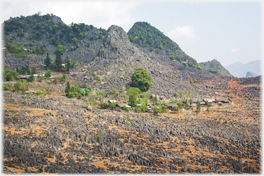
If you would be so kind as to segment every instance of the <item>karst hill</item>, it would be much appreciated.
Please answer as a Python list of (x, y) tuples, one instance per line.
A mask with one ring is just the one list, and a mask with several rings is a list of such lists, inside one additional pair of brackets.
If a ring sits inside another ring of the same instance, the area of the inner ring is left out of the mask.
[[(150, 92), (168, 97), (172, 95), (179, 90), (189, 90), (193, 92), (207, 92), (205, 87), (192, 83), (225, 78), (222, 75), (204, 70), (196, 61), (181, 50), (178, 44), (174, 42), (157, 29), (146, 22), (136, 22), (127, 34), (121, 27), (114, 25), (110, 26), (107, 30), (82, 23), (66, 25), (60, 18), (52, 14), (43, 15), (35, 14), (35, 15), (24, 17), (23, 16), (12, 18), (4, 22), (4, 39), (5, 43), (4, 54), (4, 67), (14, 69), (29, 65), (38, 68), (39, 71), (45, 70), (43, 62), (48, 52), (53, 61), (55, 58), (55, 50), (58, 45), (63, 45), (65, 50), (62, 56), (63, 62), (67, 57), (71, 61), (76, 61), (80, 65), (71, 69), (73, 81), (80, 82), (84, 82), (101, 91), (108, 91), (113, 87), (119, 90), (129, 86), (131, 76), (137, 67), (143, 67), (148, 73), (152, 79)], [(99, 77), (99, 81), (93, 78)]]

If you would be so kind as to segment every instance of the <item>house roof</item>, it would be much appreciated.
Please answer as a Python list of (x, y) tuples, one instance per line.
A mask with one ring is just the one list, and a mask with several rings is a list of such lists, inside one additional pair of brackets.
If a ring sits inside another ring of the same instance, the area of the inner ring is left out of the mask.
[(131, 108), (129, 107), (132, 107), (128, 105), (123, 103), (120, 103), (116, 105), (122, 108), (124, 106)]
[(192, 102), (198, 102), (196, 101), (202, 102), (202, 99), (192, 99)]
[(216, 100), (214, 99), (203, 99), (203, 101), (214, 102)]

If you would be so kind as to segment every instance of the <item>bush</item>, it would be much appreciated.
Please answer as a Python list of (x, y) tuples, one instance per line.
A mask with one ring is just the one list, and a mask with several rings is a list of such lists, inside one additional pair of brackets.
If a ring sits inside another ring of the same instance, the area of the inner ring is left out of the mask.
[(81, 99), (82, 97), (82, 95), (78, 93), (76, 97), (78, 98), (76, 99)]
[(110, 108), (112, 110), (117, 107), (116, 106), (117, 103), (116, 102), (114, 103), (109, 103), (108, 105)]
[(101, 102), (99, 105), (99, 109), (107, 109), (109, 106), (109, 104), (104, 102)]
[(16, 82), (14, 85), (15, 92), (16, 91), (21, 90), (22, 86), (22, 83), (20, 82)]
[(142, 112), (146, 112), (148, 109), (147, 105), (145, 103), (141, 103), (143, 104), (140, 106)]
[(173, 106), (172, 109), (172, 111), (178, 111), (179, 106)]
[(248, 97), (248, 100), (251, 100), (251, 97)]
[(140, 92), (141, 92), (139, 88), (133, 87), (131, 87), (127, 90), (126, 94), (130, 96), (131, 95), (135, 95), (137, 98)]
[(45, 74), (46, 77), (51, 77), (51, 71), (49, 69)]
[(141, 113), (141, 107), (140, 106), (136, 106), (135, 108), (135, 112), (139, 113), (140, 111)]
[(161, 108), (155, 107), (153, 107), (153, 111), (154, 115), (158, 115), (156, 114), (161, 113)]
[(43, 93), (43, 92), (39, 90), (35, 93), (38, 95), (44, 94)]
[(40, 82), (45, 79), (45, 76), (38, 76), (38, 81)]
[(59, 79), (61, 82), (65, 82), (66, 78), (66, 76), (64, 74), (61, 78), (60, 76)]
[(35, 80), (35, 78), (33, 74), (29, 76), (27, 80), (29, 82), (31, 82)]
[(99, 78), (98, 77), (94, 77), (94, 81), (95, 80), (99, 81)]
[(142, 68), (136, 68), (134, 73), (133, 74), (131, 78), (131, 85), (132, 87), (136, 87), (140, 89), (142, 91), (147, 91), (151, 86), (151, 78), (146, 71)]
[(139, 101), (137, 99), (135, 95), (130, 95), (129, 98), (128, 104), (131, 106), (136, 106), (137, 105)]
[(132, 109), (126, 106), (124, 106), (123, 105), (122, 110), (128, 111)]
[(133, 120), (124, 119), (123, 122), (126, 122), (131, 123), (132, 121)]
[(9, 85), (6, 83), (3, 84), (3, 89), (5, 90), (9, 90)]
[(68, 95), (68, 98), (74, 98), (75, 96), (76, 95), (72, 92), (71, 91)]
[(18, 73), (16, 71), (12, 70), (10, 70), (6, 69), (5, 71), (4, 69), (4, 80), (9, 81), (14, 80), (18, 80), (19, 78), (18, 77)]

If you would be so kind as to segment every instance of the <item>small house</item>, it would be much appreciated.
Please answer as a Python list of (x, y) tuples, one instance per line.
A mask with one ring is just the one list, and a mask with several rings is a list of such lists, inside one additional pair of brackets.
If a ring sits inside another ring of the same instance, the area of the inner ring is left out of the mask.
[(115, 100), (108, 100), (109, 103), (115, 103), (117, 101)]

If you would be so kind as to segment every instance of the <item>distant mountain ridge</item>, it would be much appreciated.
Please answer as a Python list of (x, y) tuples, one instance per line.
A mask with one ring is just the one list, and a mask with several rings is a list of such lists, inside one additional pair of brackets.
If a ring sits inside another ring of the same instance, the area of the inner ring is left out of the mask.
[(202, 62), (198, 64), (201, 66), (204, 70), (206, 70), (210, 72), (216, 73), (226, 76), (233, 76), (227, 71), (229, 70), (227, 70), (222, 66), (220, 62), (215, 59), (211, 60), (213, 61)]
[(240, 62), (236, 62), (225, 67), (233, 76), (241, 78), (242, 77), (246, 77), (247, 72), (252, 72), (258, 75), (261, 75), (261, 60), (254, 60), (256, 61), (249, 62), (245, 64), (244, 64)]
[(247, 72), (246, 75), (246, 77), (255, 77), (259, 76), (259, 75), (253, 72)]

